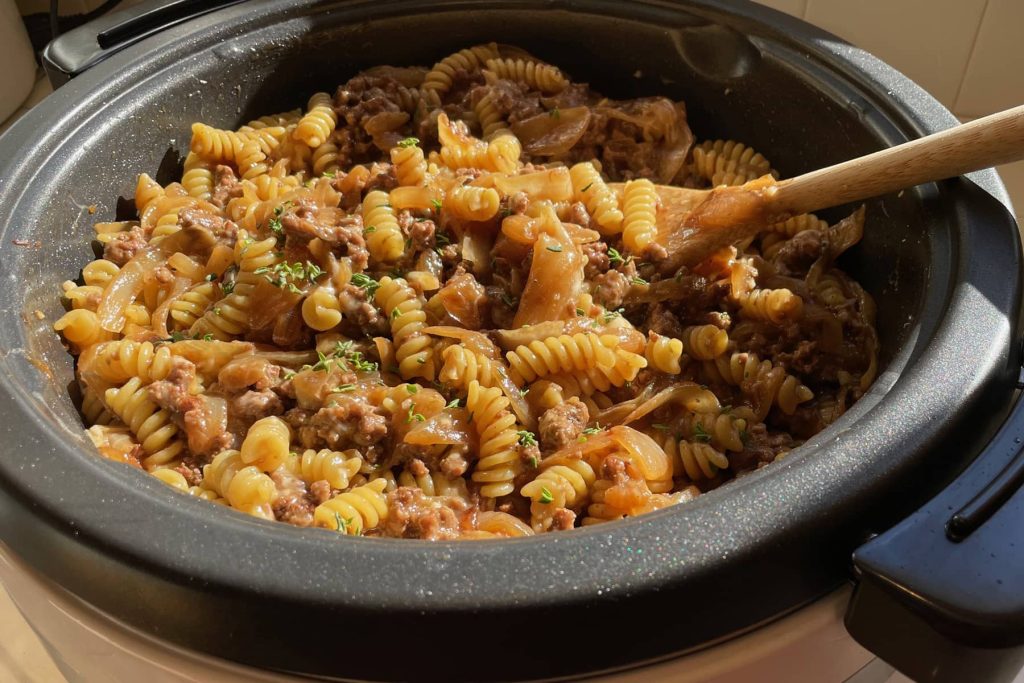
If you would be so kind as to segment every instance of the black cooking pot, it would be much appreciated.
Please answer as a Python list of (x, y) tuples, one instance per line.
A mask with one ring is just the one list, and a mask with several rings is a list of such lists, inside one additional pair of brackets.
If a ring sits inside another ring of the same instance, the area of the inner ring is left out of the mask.
[[(659, 94), (686, 101), (693, 128), (701, 138), (734, 137), (762, 150), (787, 177), (945, 128), (957, 122), (938, 102), (884, 63), (797, 20), (751, 4), (721, 0), (513, 0), (375, 0), (344, 2), (265, 0), (231, 6), (146, 38), (108, 58), (111, 52), (178, 18), (175, 11), (204, 3), (179, 2), (154, 15), (151, 6), (76, 31), (49, 49), (50, 69), (69, 75), (97, 64), (56, 91), (0, 138), (0, 225), (4, 323), (0, 329), (0, 402), (5, 446), (0, 464), (0, 538), (28, 563), (78, 596), (135, 627), (188, 648), (269, 669), (357, 679), (509, 680), (568, 676), (621, 668), (690, 651), (756, 627), (819, 598), (851, 579), (851, 553), (875, 534), (889, 531), (857, 550), (858, 589), (847, 622), (855, 637), (918, 679), (970, 680), (1009, 672), (1024, 642), (1021, 422), (1015, 414), (994, 438), (1009, 409), (1020, 369), (1021, 248), (1004, 189), (991, 170), (869, 202), (865, 241), (842, 263), (877, 298), (882, 372), (868, 394), (837, 422), (780, 461), (678, 507), (608, 525), (508, 541), (454, 543), (342, 537), (265, 522), (179, 495), (149, 476), (96, 457), (67, 392), (73, 365), (50, 327), (59, 314), (58, 285), (85, 262), (91, 222), (128, 215), (135, 174), (146, 170), (165, 183), (177, 176), (193, 120), (229, 127), (263, 113), (299, 106), (313, 90), (328, 89), (375, 64), (428, 64), (459, 47), (491, 40), (520, 45), (614, 98)], [(891, 529), (938, 492), (940, 496)]]

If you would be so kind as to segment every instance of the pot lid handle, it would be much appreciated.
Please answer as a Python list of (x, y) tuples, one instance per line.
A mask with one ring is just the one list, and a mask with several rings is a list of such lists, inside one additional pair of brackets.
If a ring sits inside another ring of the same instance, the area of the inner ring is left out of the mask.
[(238, 3), (243, 0), (149, 0), (119, 11), (109, 13), (63, 34), (48, 44), (42, 52), (42, 61), (48, 77), (55, 89), (71, 79), (123, 49), (152, 35), (180, 23), (221, 8)]
[(846, 615), (846, 627), (857, 641), (915, 680), (941, 683), (967, 680), (1012, 681), (1024, 664), (1024, 445), (1024, 401), (1019, 399), (1001, 428), (976, 460), (949, 486), (910, 517), (855, 550), (853, 561), (858, 581)]

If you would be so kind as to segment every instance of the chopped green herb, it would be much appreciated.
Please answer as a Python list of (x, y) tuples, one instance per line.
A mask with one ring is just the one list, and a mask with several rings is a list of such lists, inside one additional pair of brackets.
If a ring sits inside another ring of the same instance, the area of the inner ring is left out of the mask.
[(335, 178), (337, 173), (336, 171), (327, 171), (323, 173), (321, 177), (331, 179)]
[(457, 408), (459, 407), (460, 399), (456, 398), (455, 398), (446, 405), (446, 408)]
[(505, 292), (503, 292), (498, 296), (504, 304), (510, 308), (515, 308), (518, 303), (518, 299), (512, 296)]
[(336, 530), (340, 532), (345, 532), (347, 529), (347, 525), (349, 522), (349, 520), (345, 520), (337, 511), (333, 512), (334, 519), (336, 526)]
[(444, 233), (435, 233), (435, 243), (439, 246), (446, 246), (451, 244), (450, 238)]
[(666, 424), (662, 423), (653, 423), (652, 426), (655, 429), (661, 431), (666, 432), (670, 431), (670, 427)]
[(592, 182), (590, 183), (589, 183), (580, 190), (582, 194), (583, 193), (587, 192), (591, 187), (594, 183)]
[(642, 278), (635, 276), (631, 279), (632, 284), (642, 286), (647, 286), (649, 283)]
[(420, 387), (416, 384), (406, 384), (406, 391), (410, 394), (416, 394)]
[(348, 371), (351, 367), (358, 371), (371, 372), (377, 369), (377, 363), (365, 360), (362, 353), (354, 349), (354, 343), (350, 340), (337, 342), (333, 354), (334, 360), (341, 364), (343, 370)]
[(408, 137), (398, 142), (397, 146), (401, 148), (406, 148), (418, 145), (421, 141), (415, 137)]
[(431, 203), (435, 210), (440, 211), (442, 208), (442, 201), (439, 199), (433, 199), (432, 198)]
[(548, 504), (552, 503), (554, 499), (552, 494), (550, 490), (546, 487), (541, 487), (540, 497), (539, 497), (538, 501), (543, 504)]
[(325, 272), (316, 264), (307, 261), (303, 263), (297, 262), (292, 263), (284, 262), (277, 263), (272, 266), (261, 267), (253, 271), (253, 275), (262, 275), (269, 282), (279, 288), (288, 290), (293, 293), (301, 293), (300, 289), (294, 284), (297, 282), (306, 281), (312, 283)]
[(517, 434), (519, 438), (519, 444), (522, 446), (537, 446), (537, 441), (535, 435), (531, 432), (527, 430), (518, 430)]
[(204, 279), (208, 282), (212, 282), (216, 280), (217, 279), (217, 275), (213, 273), (209, 273)]
[(601, 432), (604, 429), (598, 421), (595, 426), (584, 429), (580, 435), (577, 440), (580, 443), (586, 442), (589, 437)]
[(363, 273), (354, 273), (351, 277), (350, 283), (365, 290), (367, 298), (372, 298), (380, 285), (377, 281)]
[(428, 358), (424, 357), (419, 357), (421, 358), (417, 358), (417, 363), (421, 365), (425, 364)]
[(213, 341), (215, 336), (211, 333), (207, 333), (202, 336), (202, 340), (207, 341)]
[(557, 120), (560, 119), (560, 112), (558, 108), (556, 107), (548, 112), (548, 115), (553, 118)]
[(560, 245), (554, 245), (552, 246), (548, 246), (545, 248), (549, 251), (553, 252), (558, 253), (562, 252), (562, 246)]
[(411, 423), (414, 421), (422, 422), (425, 421), (425, 417), (422, 414), (415, 412), (416, 405), (410, 402), (406, 419), (406, 424)]
[(536, 456), (531, 456), (527, 461), (527, 462), (531, 468), (537, 468), (539, 464)]
[(327, 357), (323, 352), (318, 350), (316, 351), (318, 358), (317, 363), (311, 366), (307, 365), (303, 365), (303, 370), (322, 371), (329, 372), (336, 359)]
[(607, 251), (609, 258), (610, 264), (614, 266), (629, 263), (633, 259), (632, 255), (624, 257), (616, 248), (609, 247)]
[(332, 393), (344, 393), (351, 392), (355, 390), (355, 385), (349, 383), (340, 385), (332, 389)]
[(706, 432), (702, 424), (698, 422), (694, 424), (694, 441), (701, 443), (709, 443), (711, 440), (711, 435)]
[(179, 331), (172, 331), (169, 337), (160, 340), (156, 343), (172, 343), (182, 341), (188, 338), (185, 334)]
[(397, 319), (401, 314), (400, 308), (396, 307), (391, 311), (390, 318), (393, 320)]
[(523, 388), (519, 389), (520, 397), (524, 397), (529, 393), (530, 389), (528, 386), (527, 388)]
[(221, 309), (219, 306), (212, 308), (214, 315), (219, 316), (221, 315)]
[(576, 315), (580, 317), (584, 317), (586, 316), (586, 312), (581, 308), (577, 307), (576, 310)]
[(606, 311), (601, 315), (602, 322), (606, 324), (617, 317), (621, 317), (624, 312), (624, 308), (618, 308), (620, 309)]
[(364, 228), (363, 233), (365, 235), (371, 234), (375, 232), (376, 232), (377, 228), (376, 227), (371, 225)]
[(296, 376), (296, 372), (292, 370), (288, 370), (283, 374), (283, 379), (286, 381), (291, 379)]

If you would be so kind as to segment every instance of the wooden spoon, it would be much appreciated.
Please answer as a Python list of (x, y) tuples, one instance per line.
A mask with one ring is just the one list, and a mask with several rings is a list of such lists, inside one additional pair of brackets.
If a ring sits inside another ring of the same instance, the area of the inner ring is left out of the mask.
[[(681, 266), (693, 266), (719, 249), (756, 234), (768, 225), (801, 214), (868, 198), (1024, 158), (1024, 109), (1023, 105), (912, 141), (790, 179), (778, 181), (766, 176), (739, 186), (699, 190), (658, 185), (657, 189), (662, 203), (658, 216), (659, 234), (666, 236), (663, 244), (670, 255), (661, 265), (662, 272), (673, 273)], [(612, 183), (621, 192), (622, 184)]]

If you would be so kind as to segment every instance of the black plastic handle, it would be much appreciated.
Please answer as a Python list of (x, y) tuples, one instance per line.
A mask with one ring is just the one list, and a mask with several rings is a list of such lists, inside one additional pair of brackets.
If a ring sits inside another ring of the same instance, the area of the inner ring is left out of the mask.
[(54, 88), (60, 87), (71, 79), (123, 49), (153, 34), (193, 18), (245, 0), (150, 0), (120, 11), (110, 13), (65, 33), (48, 44), (42, 54), (43, 65)]
[(857, 549), (852, 560), (859, 579), (846, 615), (846, 627), (857, 641), (918, 682), (1012, 681), (1024, 665), (1024, 443), (1024, 399), (1020, 399), (988, 447), (949, 487), (904, 521)]

